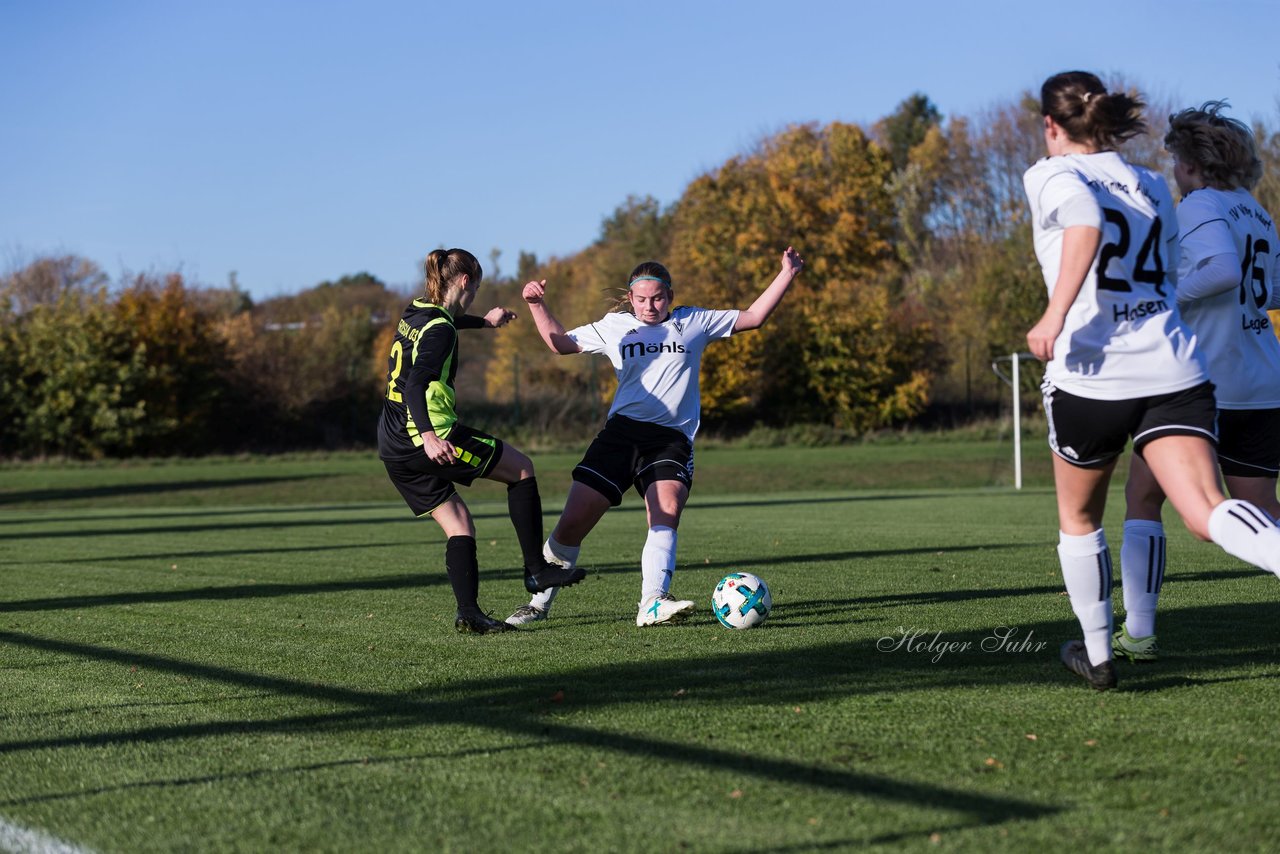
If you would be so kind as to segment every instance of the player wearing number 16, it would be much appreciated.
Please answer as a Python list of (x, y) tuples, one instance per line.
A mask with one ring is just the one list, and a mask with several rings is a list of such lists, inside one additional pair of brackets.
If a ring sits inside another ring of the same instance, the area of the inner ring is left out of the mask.
[(1049, 308), (1026, 337), (1032, 353), (1047, 363), (1043, 392), (1053, 460), (1060, 529), (1058, 553), (1068, 595), (1084, 639), (1066, 643), (1060, 651), (1064, 665), (1100, 690), (1117, 684), (1112, 660), (1111, 559), (1101, 524), (1108, 486), (1116, 461), (1130, 440), (1192, 533), (1253, 564), (1280, 573), (1280, 531), (1267, 514), (1248, 502), (1226, 499), (1217, 482), (1215, 397), (1193, 335), (1178, 315), (1175, 293), (1178, 245), (1173, 199), (1162, 176), (1127, 162), (1113, 149), (1122, 142), (1145, 131), (1141, 100), (1124, 93), (1109, 93), (1095, 75), (1075, 70), (1050, 77), (1041, 88), (1041, 110), (1048, 157), (1031, 167), (1023, 178), (1032, 218), (1034, 246), (1049, 292)]
[[(1253, 503), (1276, 519), (1280, 517), (1276, 478), (1280, 471), (1280, 346), (1266, 311), (1280, 307), (1278, 240), (1273, 218), (1249, 192), (1264, 174), (1252, 127), (1222, 114), (1226, 102), (1215, 101), (1171, 115), (1164, 145), (1174, 158), (1173, 175), (1183, 199), (1177, 209), (1180, 249), (1177, 301), (1180, 311), (1206, 357), (1218, 405), (1218, 460), (1230, 496)], [(1124, 628), (1114, 636), (1113, 649), (1124, 657), (1147, 662), (1156, 659), (1155, 613), (1164, 573), (1166, 539), (1162, 522), (1163, 493), (1141, 460), (1134, 459), (1126, 489), (1126, 518), (1121, 556), (1126, 618)]]
[(379, 454), (394, 485), (417, 517), (431, 515), (447, 536), (445, 567), (457, 603), (456, 630), (484, 634), (509, 630), (513, 626), (490, 618), (479, 609), (477, 552), (473, 519), (454, 485), (470, 485), (478, 476), (507, 484), (508, 508), (523, 553), (525, 588), (531, 593), (578, 582), (586, 572), (545, 563), (541, 553), (543, 530), (540, 498), (531, 460), (513, 446), (460, 422), (455, 408), (459, 329), (503, 326), (517, 315), (497, 306), (482, 317), (465, 314), (481, 286), (482, 268), (472, 253), (457, 248), (431, 251), (425, 262), (425, 294), (408, 305), (397, 325), (389, 353), (386, 390), (378, 430)]

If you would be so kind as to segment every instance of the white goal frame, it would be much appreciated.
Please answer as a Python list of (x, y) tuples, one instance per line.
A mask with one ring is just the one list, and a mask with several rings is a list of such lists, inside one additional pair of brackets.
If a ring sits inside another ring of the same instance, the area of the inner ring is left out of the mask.
[[(1025, 361), (1035, 361), (1036, 357), (1031, 353), (1019, 352), (993, 360), (991, 367), (994, 373), (1012, 388), (1013, 453), (1015, 490), (1020, 490), (1022, 486), (1021, 419), (1020, 392), (1020, 362)], [(1011, 376), (1006, 374), (1000, 368), (1003, 362), (1011, 362)]]

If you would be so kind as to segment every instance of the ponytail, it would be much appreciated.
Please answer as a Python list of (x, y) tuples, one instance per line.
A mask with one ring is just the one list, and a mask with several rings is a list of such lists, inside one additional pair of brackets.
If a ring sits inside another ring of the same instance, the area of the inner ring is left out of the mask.
[(1097, 75), (1082, 71), (1069, 71), (1052, 76), (1043, 84), (1041, 92), (1041, 114), (1052, 118), (1065, 132), (1072, 141), (1087, 144), (1100, 150), (1113, 149), (1128, 139), (1146, 132), (1147, 128), (1143, 115), (1144, 103), (1137, 95), (1121, 92), (1109, 93)]
[(483, 271), (479, 262), (470, 252), (459, 248), (432, 250), (427, 256), (424, 264), (425, 272), (424, 293), (427, 300), (435, 304), (442, 304), (449, 284), (460, 275), (467, 275), (472, 283), (477, 283), (482, 279)]

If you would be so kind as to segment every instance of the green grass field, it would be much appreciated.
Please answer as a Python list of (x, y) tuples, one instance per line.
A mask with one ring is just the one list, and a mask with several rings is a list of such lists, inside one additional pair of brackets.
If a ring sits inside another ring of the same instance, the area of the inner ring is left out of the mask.
[[(697, 485), (681, 528), (676, 593), (699, 601), (700, 616), (685, 626), (634, 627), (645, 517), (635, 495), (607, 517), (582, 550), (589, 578), (560, 597), (548, 622), (502, 636), (457, 636), (438, 528), (409, 516), (372, 455), (77, 466), (0, 467), (0, 846), (27, 832), (95, 851), (694, 851), (779, 852), (867, 850), (1275, 850), (1280, 776), (1276, 739), (1280, 582), (1190, 538), (1171, 515), (1169, 569), (1158, 628), (1165, 657), (1153, 666), (1120, 665), (1120, 691), (1096, 694), (1057, 662), (1057, 646), (1077, 633), (1057, 568), (1055, 511), (1043, 443), (1027, 446), (1027, 489), (1011, 490), (1007, 443), (929, 443), (845, 448), (699, 451)], [(485, 483), (466, 493), (479, 527), (482, 605), (501, 617), (523, 601), (517, 550), (500, 488)], [(751, 570), (769, 581), (776, 606), (764, 628), (737, 633), (718, 627), (707, 608), (714, 583), (729, 570)], [(537, 456), (549, 531), (576, 456)], [(1107, 516), (1118, 579), (1119, 492)]]

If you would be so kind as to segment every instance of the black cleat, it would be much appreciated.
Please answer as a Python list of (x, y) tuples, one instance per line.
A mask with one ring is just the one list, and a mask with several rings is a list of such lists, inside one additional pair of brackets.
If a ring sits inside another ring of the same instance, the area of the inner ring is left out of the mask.
[(554, 587), (563, 587), (570, 586), (579, 582), (586, 576), (586, 571), (580, 568), (564, 566), (544, 560), (543, 565), (535, 569), (526, 568), (524, 578), (524, 585), (527, 591), (532, 594), (539, 593)]
[(459, 610), (455, 622), (455, 629), (460, 633), (466, 633), (483, 634), (499, 632), (514, 631), (515, 627), (505, 622), (496, 620), (481, 612), (469, 613), (465, 614)]
[(1060, 657), (1063, 663), (1069, 670), (1085, 679), (1091, 687), (1100, 691), (1116, 688), (1117, 680), (1113, 660), (1107, 660), (1095, 666), (1090, 663), (1085, 644), (1080, 640), (1073, 640), (1062, 645), (1060, 652)]

